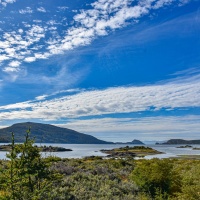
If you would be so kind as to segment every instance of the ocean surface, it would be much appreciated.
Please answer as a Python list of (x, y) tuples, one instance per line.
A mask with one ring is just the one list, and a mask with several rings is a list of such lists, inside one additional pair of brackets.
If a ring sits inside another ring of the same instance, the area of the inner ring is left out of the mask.
[[(127, 144), (52, 144), (45, 143), (41, 144), (37, 144), (38, 146), (43, 145), (50, 146), (56, 146), (63, 147), (68, 149), (72, 149), (74, 151), (60, 152), (43, 153), (43, 156), (54, 155), (52, 156), (57, 156), (63, 158), (81, 158), (89, 156), (106, 156), (106, 154), (100, 152), (100, 150), (105, 149), (110, 149), (127, 146)], [(145, 157), (146, 159), (157, 158), (163, 158), (176, 157), (180, 155), (200, 155), (200, 150), (192, 150), (192, 148), (175, 148), (183, 145), (163, 145), (147, 144), (149, 145), (144, 145), (153, 148), (159, 151), (164, 153), (165, 154), (150, 155)], [(6, 153), (8, 152), (0, 152), (0, 159), (6, 159)], [(128, 144), (128, 146), (145, 146), (143, 145), (132, 145)], [(196, 147), (200, 148), (200, 145), (192, 145), (192, 147)]]

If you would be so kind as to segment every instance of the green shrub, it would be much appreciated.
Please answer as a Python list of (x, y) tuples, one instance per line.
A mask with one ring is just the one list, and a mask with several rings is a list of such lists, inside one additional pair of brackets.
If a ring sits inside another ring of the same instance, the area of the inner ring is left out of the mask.
[[(162, 196), (163, 199), (167, 199), (169, 195), (172, 195), (172, 191), (175, 192), (180, 189), (179, 187), (180, 177), (173, 169), (173, 163), (171, 160), (167, 159), (159, 160), (161, 159), (154, 159), (150, 160), (143, 160), (137, 164), (137, 165), (132, 174), (132, 178), (134, 182), (138, 185), (140, 189), (148, 194), (153, 198), (160, 196)], [(174, 188), (176, 188), (176, 191), (174, 191)]]

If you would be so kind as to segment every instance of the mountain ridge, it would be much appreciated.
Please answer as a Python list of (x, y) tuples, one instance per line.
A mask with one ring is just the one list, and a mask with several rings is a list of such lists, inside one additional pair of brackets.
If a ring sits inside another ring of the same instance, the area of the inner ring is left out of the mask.
[(15, 135), (15, 142), (24, 142), (25, 137), (24, 136), (26, 132), (30, 127), (31, 130), (31, 137), (34, 138), (35, 142), (38, 143), (56, 143), (77, 144), (110, 144), (113, 142), (108, 142), (98, 139), (93, 136), (75, 131), (75, 130), (59, 127), (58, 127), (54, 125), (46, 124), (31, 122), (24, 122), (22, 123), (17, 123), (12, 125), (12, 126), (1, 129), (0, 130), (0, 142), (11, 142), (11, 134), (9, 133), (13, 132)]

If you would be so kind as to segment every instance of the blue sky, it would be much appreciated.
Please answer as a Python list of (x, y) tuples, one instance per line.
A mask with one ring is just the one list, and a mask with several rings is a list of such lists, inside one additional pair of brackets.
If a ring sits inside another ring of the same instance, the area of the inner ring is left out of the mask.
[(199, 139), (200, 129), (200, 2), (196, 0), (105, 0), (92, 1), (86, 0), (65, 1), (61, 0), (40, 1), (28, 0), (24, 1), (14, 0), (0, 0), (0, 127), (10, 126), (14, 123), (28, 121), (47, 123), (72, 129), (95, 136), (101, 139), (112, 141), (130, 141), (134, 139), (149, 140), (166, 140), (172, 138)]

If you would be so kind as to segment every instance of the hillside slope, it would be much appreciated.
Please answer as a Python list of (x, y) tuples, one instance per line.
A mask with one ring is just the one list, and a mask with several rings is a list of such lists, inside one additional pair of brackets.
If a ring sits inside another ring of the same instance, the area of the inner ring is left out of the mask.
[(24, 140), (24, 136), (26, 132), (30, 127), (31, 129), (31, 137), (35, 138), (35, 142), (42, 143), (58, 143), (79, 144), (103, 144), (110, 143), (112, 142), (108, 142), (101, 140), (100, 140), (92, 136), (75, 131), (70, 129), (58, 127), (53, 125), (37, 123), (30, 122), (26, 122), (24, 123), (18, 123), (6, 128), (0, 129), (0, 142), (10, 142), (11, 140), (11, 132), (14, 132), (15, 136), (15, 141), (18, 142), (23, 142)]

